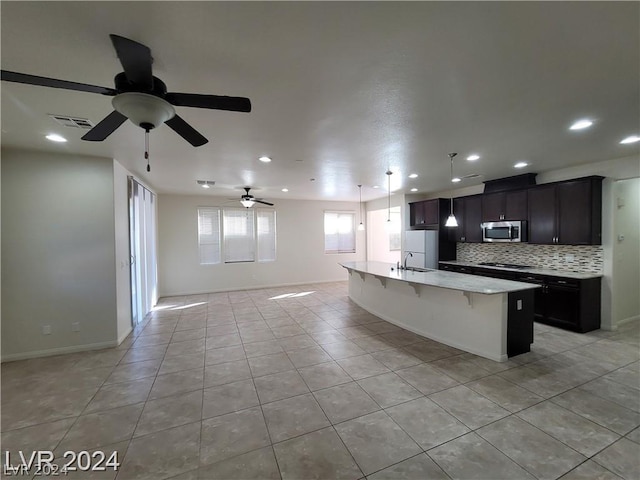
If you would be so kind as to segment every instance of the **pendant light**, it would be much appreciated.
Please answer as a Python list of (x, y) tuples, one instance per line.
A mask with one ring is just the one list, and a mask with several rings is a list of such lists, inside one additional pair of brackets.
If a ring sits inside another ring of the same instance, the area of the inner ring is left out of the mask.
[[(455, 217), (453, 209), (453, 192), (451, 192), (451, 203), (450, 208), (451, 206), (450, 214), (446, 220), (445, 227), (458, 227), (458, 223)], [(450, 178), (453, 183), (453, 159), (458, 153), (449, 153), (448, 155), (450, 159), (451, 169), (451, 174)]]
[(360, 232), (365, 230), (365, 226), (363, 222), (363, 218), (362, 197), (362, 185), (360, 184), (358, 185), (359, 189), (359, 194), (360, 200), (359, 198), (360, 214), (360, 223), (357, 228)]
[(391, 186), (391, 176), (393, 172), (389, 170), (385, 172), (388, 178), (388, 218), (386, 224), (388, 230), (390, 230), (391, 223), (390, 210), (390, 206)]

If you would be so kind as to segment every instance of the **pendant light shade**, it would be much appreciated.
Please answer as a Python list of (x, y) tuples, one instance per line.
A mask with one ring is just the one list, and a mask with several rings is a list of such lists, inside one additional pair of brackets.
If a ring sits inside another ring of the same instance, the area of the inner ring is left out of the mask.
[[(455, 217), (453, 209), (453, 193), (451, 193), (450, 202), (450, 208), (451, 206), (450, 214), (446, 220), (445, 227), (457, 227), (458, 225), (457, 219)], [(450, 165), (451, 167), (450, 174), (451, 172), (450, 179), (453, 183), (453, 159), (458, 153), (449, 153), (448, 155), (450, 159)]]
[(388, 215), (387, 224), (389, 225), (391, 221), (390, 214), (390, 205), (391, 185), (391, 176), (393, 172), (389, 170), (385, 172), (388, 177)]
[(360, 216), (360, 222), (357, 228), (360, 232), (365, 230), (365, 226), (363, 222), (364, 217), (363, 215), (362, 194), (362, 185), (360, 184), (358, 185), (359, 191), (359, 196)]

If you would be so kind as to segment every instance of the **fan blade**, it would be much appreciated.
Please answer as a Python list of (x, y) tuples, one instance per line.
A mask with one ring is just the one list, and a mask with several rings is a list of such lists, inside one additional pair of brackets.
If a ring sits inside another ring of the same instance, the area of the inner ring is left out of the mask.
[(82, 137), (82, 140), (91, 141), (102, 141), (105, 139), (127, 120), (128, 118), (115, 110), (96, 125)]
[(248, 98), (197, 94), (179, 93), (171, 92), (166, 94), (165, 98), (171, 105), (231, 111), (246, 112), (251, 112), (251, 103)]
[(153, 60), (151, 55), (151, 51), (147, 46), (121, 36), (111, 34), (110, 37), (119, 59), (124, 69), (127, 79), (132, 83), (142, 88), (149, 90), (153, 89), (152, 64)]
[(272, 203), (257, 199), (253, 199), (255, 202), (271, 206), (274, 206), (274, 204)]
[(165, 122), (168, 126), (190, 143), (193, 147), (198, 147), (205, 144), (209, 141), (185, 121), (177, 114), (175, 116)]
[(110, 88), (74, 82), (26, 74), (2, 70), (1, 73), (1, 80), (20, 83), (57, 88), (95, 93), (111, 96), (115, 96), (117, 94), (116, 90)]

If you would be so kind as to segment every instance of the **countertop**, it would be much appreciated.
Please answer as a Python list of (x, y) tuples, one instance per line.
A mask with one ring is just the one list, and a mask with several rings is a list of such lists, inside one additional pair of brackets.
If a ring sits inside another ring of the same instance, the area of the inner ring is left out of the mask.
[(582, 280), (602, 277), (602, 274), (592, 273), (583, 273), (568, 271), (547, 269), (532, 267), (534, 268), (519, 269), (481, 265), (477, 263), (458, 261), (441, 261), (438, 263), (454, 265), (474, 267), (521, 273), (524, 275), (529, 274), (561, 277)]
[(363, 261), (361, 262), (346, 262), (339, 264), (345, 268), (373, 275), (379, 277), (402, 281), (410, 283), (470, 292), (484, 294), (499, 294), (536, 288), (540, 285), (459, 273), (436, 270), (425, 272), (418, 272), (396, 269), (396, 265), (390, 263), (373, 261)]

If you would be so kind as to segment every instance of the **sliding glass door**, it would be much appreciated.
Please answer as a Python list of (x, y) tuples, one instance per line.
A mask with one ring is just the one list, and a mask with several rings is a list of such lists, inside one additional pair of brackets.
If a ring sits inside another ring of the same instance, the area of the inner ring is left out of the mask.
[(133, 326), (139, 323), (151, 310), (157, 301), (156, 245), (156, 198), (155, 194), (136, 181), (133, 177), (129, 177), (129, 214), (130, 236), (132, 319)]

